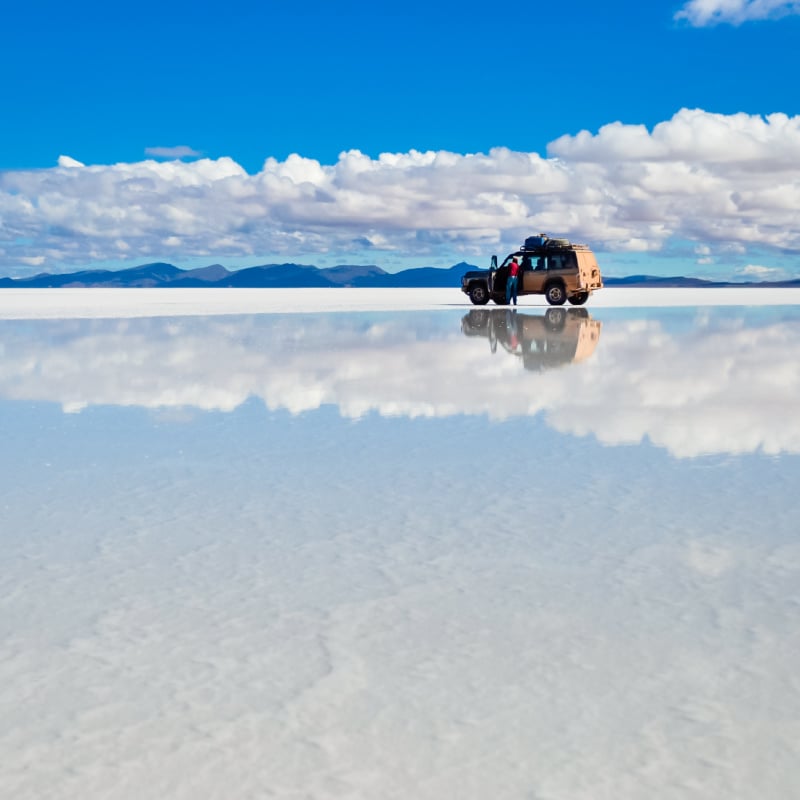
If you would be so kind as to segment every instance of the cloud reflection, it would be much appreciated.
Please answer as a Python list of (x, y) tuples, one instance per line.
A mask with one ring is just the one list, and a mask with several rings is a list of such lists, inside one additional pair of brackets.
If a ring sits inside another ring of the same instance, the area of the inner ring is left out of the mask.
[(573, 435), (591, 435), (608, 445), (635, 444), (647, 439), (678, 457), (760, 451), (771, 454), (800, 452), (800, 363), (798, 356), (800, 320), (766, 321), (756, 325), (728, 317), (712, 320), (701, 317), (688, 326), (668, 325), (668, 316), (599, 322), (581, 309), (550, 309), (546, 315), (499, 309), (477, 309), (462, 317), (430, 314), (257, 316), (208, 318), (0, 322), (0, 397), (9, 400), (56, 402), (71, 413), (96, 405), (133, 406), (163, 410), (190, 408), (230, 411), (256, 396), (269, 408), (299, 413), (334, 404), (345, 418), (357, 418), (373, 411), (385, 416), (444, 417), (458, 414), (485, 415), (497, 420), (541, 414), (553, 429)]

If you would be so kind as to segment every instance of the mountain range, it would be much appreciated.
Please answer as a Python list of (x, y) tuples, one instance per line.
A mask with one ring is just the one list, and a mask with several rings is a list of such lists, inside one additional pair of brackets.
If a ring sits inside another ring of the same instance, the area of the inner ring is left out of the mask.
[[(43, 273), (27, 278), (0, 278), (0, 288), (62, 288), (95, 287), (118, 288), (129, 287), (180, 288), (213, 287), (266, 288), (335, 287), (360, 287), (365, 288), (394, 287), (421, 288), (460, 287), (460, 279), (465, 272), (479, 268), (462, 261), (449, 268), (428, 267), (414, 268), (390, 274), (377, 266), (342, 265), (326, 268), (291, 263), (262, 265), (232, 271), (218, 264), (186, 271), (168, 263), (156, 262), (121, 270), (87, 270), (58, 274)], [(779, 281), (743, 282), (711, 281), (699, 278), (636, 275), (620, 278), (604, 278), (605, 286), (634, 287), (800, 287), (800, 279)]]

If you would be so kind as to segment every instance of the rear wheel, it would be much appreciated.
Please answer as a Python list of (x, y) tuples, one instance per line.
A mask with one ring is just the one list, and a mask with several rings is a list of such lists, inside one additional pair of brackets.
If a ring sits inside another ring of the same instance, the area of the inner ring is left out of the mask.
[(569, 303), (573, 305), (581, 305), (585, 304), (589, 296), (589, 292), (581, 292), (571, 296), (567, 298)]
[(489, 294), (486, 285), (482, 283), (473, 283), (469, 290), (469, 296), (472, 303), (476, 305), (486, 305), (489, 299)]
[(509, 305), (504, 295), (493, 295), (492, 298), (493, 302), (497, 305)]
[(565, 289), (562, 283), (552, 283), (546, 288), (545, 295), (547, 302), (551, 305), (558, 306), (563, 305), (566, 299), (566, 294)]

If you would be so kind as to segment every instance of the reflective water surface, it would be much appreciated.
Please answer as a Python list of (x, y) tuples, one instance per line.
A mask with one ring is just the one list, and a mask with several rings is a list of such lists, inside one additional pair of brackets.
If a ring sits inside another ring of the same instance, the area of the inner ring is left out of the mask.
[(612, 798), (791, 797), (800, 793), (800, 681), (800, 539), (795, 496), (800, 473), (800, 309), (486, 309), (463, 311), (0, 322), (0, 513), (0, 791), (14, 797)]

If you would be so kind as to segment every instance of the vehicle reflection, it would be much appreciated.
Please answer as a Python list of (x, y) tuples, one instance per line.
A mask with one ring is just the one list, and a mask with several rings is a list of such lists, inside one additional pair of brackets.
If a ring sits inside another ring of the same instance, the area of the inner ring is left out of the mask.
[(543, 314), (532, 314), (510, 309), (472, 309), (462, 319), (462, 332), (467, 336), (485, 336), (489, 341), (491, 352), (496, 352), (499, 344), (506, 352), (521, 359), (525, 369), (533, 371), (543, 371), (586, 360), (593, 354), (598, 344), (602, 323), (592, 318), (586, 309), (570, 309), (556, 308), (549, 309)]

